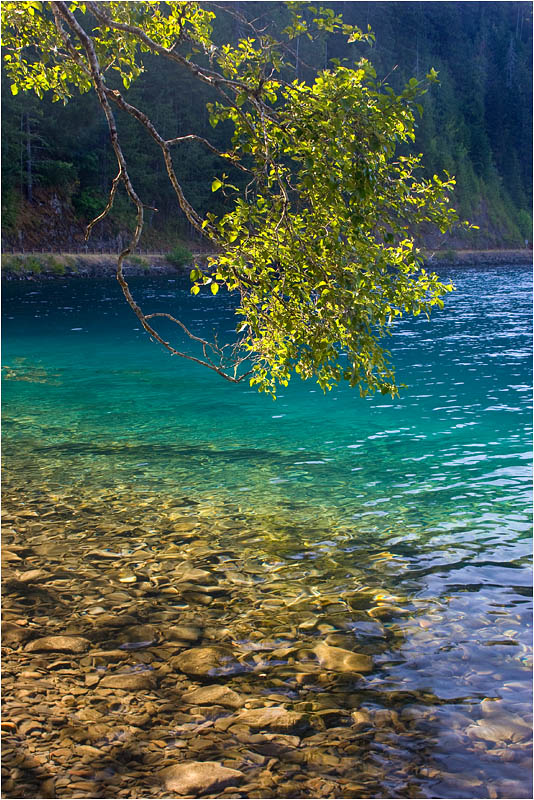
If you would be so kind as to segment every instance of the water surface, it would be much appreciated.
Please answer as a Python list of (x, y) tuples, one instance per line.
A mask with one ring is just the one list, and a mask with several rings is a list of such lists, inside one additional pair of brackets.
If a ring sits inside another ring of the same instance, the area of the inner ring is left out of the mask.
[[(402, 321), (390, 343), (399, 380), (407, 385), (398, 398), (365, 398), (344, 386), (324, 395), (316, 385), (295, 380), (275, 402), (244, 385), (232, 385), (197, 365), (168, 356), (141, 331), (114, 280), (61, 279), (11, 283), (4, 288), (4, 344), (3, 437), (5, 498), (16, 507), (57, 509), (74, 498), (102, 523), (102, 545), (117, 550), (112, 532), (105, 541), (106, 519), (138, 519), (143, 504), (150, 506), (150, 526), (132, 528), (122, 548), (148, 547), (160, 554), (177, 539), (168, 508), (185, 508), (205, 547), (207, 530), (219, 550), (230, 547), (239, 569), (249, 569), (259, 590), (219, 611), (243, 654), (259, 632), (308, 649), (329, 635), (329, 644), (372, 655), (375, 668), (367, 675), (303, 687), (294, 682), (300, 656), (280, 657), (256, 677), (254, 692), (264, 693), (283, 683), (291, 704), (327, 696), (342, 709), (365, 708), (377, 721), (365, 741), (366, 776), (327, 740), (320, 746), (346, 760), (330, 796), (355, 796), (348, 787), (361, 780), (361, 797), (530, 797), (529, 735), (531, 611), (530, 552), (530, 273), (521, 267), (448, 270), (457, 290), (430, 322), (422, 318)], [(229, 336), (233, 325), (231, 298), (190, 297), (185, 278), (131, 279), (146, 311), (169, 310), (202, 335)], [(264, 796), (314, 796), (281, 780), (286, 792)], [(69, 512), (63, 512), (78, 537), (84, 532)], [(194, 554), (196, 566), (210, 562), (205, 553)]]

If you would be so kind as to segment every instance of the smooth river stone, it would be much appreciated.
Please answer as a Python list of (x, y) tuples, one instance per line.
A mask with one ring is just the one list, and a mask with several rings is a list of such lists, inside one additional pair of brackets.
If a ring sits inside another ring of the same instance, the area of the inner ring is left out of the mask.
[(289, 711), (285, 708), (276, 706), (253, 709), (248, 709), (241, 712), (236, 716), (236, 722), (244, 723), (254, 730), (260, 730), (284, 733), (300, 732), (309, 728), (307, 715), (303, 713)]
[(194, 643), (199, 640), (203, 632), (200, 628), (190, 625), (177, 625), (175, 626), (171, 626), (165, 629), (165, 638), (170, 641), (181, 641)]
[(244, 774), (240, 771), (222, 766), (219, 762), (206, 761), (202, 762), (190, 761), (170, 766), (160, 771), (159, 776), (165, 789), (179, 794), (196, 796), (212, 792), (218, 792), (228, 786), (236, 785), (244, 778)]
[(143, 672), (127, 673), (121, 673), (114, 675), (107, 675), (99, 682), (99, 688), (120, 689), (130, 691), (149, 689), (153, 688), (155, 684), (154, 676), (148, 671)]
[(186, 692), (182, 695), (182, 700), (191, 705), (209, 705), (214, 704), (236, 709), (241, 708), (244, 703), (244, 699), (237, 693), (227, 687), (219, 685), (213, 685), (190, 690)]
[(50, 577), (50, 574), (41, 569), (33, 569), (21, 573), (18, 577), (20, 581), (25, 582), (30, 582), (41, 581), (45, 578)]
[(383, 603), (385, 604), (378, 605), (372, 608), (368, 611), (369, 616), (379, 620), (390, 620), (397, 616), (401, 616), (407, 614), (406, 609), (393, 605)]
[(369, 713), (366, 709), (362, 709), (351, 713), (351, 717), (355, 727), (362, 727), (370, 724), (370, 717)]
[(31, 631), (29, 631), (22, 626), (11, 622), (6, 622), (2, 624), (2, 641), (3, 645), (8, 646), (19, 644), (27, 640), (31, 635)]
[(180, 583), (184, 582), (199, 583), (205, 584), (208, 581), (213, 581), (214, 577), (211, 573), (205, 570), (197, 568), (191, 568), (186, 570), (183, 572), (177, 571)]
[(334, 671), (346, 673), (350, 672), (361, 673), (370, 672), (373, 667), (373, 662), (370, 656), (353, 652), (339, 647), (334, 647), (322, 643), (313, 648), (320, 664), (324, 669)]
[(491, 742), (500, 743), (524, 741), (529, 741), (532, 733), (530, 728), (521, 721), (516, 722), (514, 719), (504, 720), (488, 720), (484, 719), (475, 724), (470, 725), (465, 732), (470, 738), (481, 739)]
[(205, 647), (203, 648), (193, 648), (184, 651), (174, 658), (171, 663), (181, 671), (190, 676), (203, 678), (204, 677), (220, 675), (231, 675), (244, 671), (244, 667), (231, 656), (228, 652), (221, 648), (211, 647)]
[(155, 626), (148, 624), (143, 624), (141, 625), (136, 625), (126, 628), (119, 635), (118, 640), (123, 643), (142, 643), (147, 645), (156, 642), (158, 638), (158, 630)]
[(75, 654), (82, 653), (89, 649), (90, 643), (87, 639), (80, 637), (59, 635), (57, 636), (50, 636), (44, 637), (34, 640), (25, 646), (26, 652), (61, 652)]

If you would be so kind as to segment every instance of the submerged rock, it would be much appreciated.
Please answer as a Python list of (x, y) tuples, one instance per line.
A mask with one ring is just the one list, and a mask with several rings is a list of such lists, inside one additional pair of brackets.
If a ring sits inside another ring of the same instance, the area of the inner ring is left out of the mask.
[(528, 741), (531, 737), (531, 729), (520, 721), (518, 722), (510, 718), (506, 719), (488, 720), (484, 719), (467, 727), (465, 732), (471, 739), (481, 739), (491, 742), (500, 743), (524, 741)]
[(208, 581), (213, 581), (213, 575), (209, 572), (205, 570), (197, 568), (189, 568), (180, 573), (178, 570), (178, 575), (180, 583), (185, 582), (204, 584)]
[(27, 644), (25, 648), (27, 652), (61, 652), (75, 654), (82, 653), (89, 649), (90, 643), (87, 639), (80, 637), (59, 635), (57, 636), (48, 636), (37, 639)]
[(190, 625), (177, 625), (175, 626), (171, 626), (165, 630), (165, 635), (167, 640), (172, 641), (196, 642), (202, 637), (202, 630), (196, 626)]
[(31, 636), (31, 632), (24, 628), (24, 627), (12, 622), (7, 622), (2, 624), (2, 643), (7, 646), (17, 645), (27, 640)]
[(367, 655), (355, 653), (351, 651), (321, 643), (314, 648), (315, 653), (321, 666), (326, 669), (339, 672), (350, 672), (361, 673), (370, 672), (373, 667), (373, 662), (371, 657)]
[(172, 660), (172, 664), (187, 675), (194, 677), (206, 677), (220, 675), (231, 675), (236, 674), (245, 670), (244, 666), (238, 662), (233, 658), (232, 654), (222, 648), (216, 647), (205, 647), (201, 648), (192, 648), (181, 653)]
[(122, 673), (114, 675), (107, 675), (100, 681), (99, 688), (112, 688), (130, 691), (153, 688), (155, 684), (155, 679), (153, 675), (147, 671), (142, 672)]
[(392, 619), (397, 616), (401, 616), (407, 613), (406, 609), (390, 604), (383, 603), (371, 608), (368, 612), (368, 614), (375, 619), (387, 621)]
[(237, 785), (245, 776), (241, 771), (224, 767), (218, 762), (207, 761), (203, 762), (191, 761), (169, 766), (160, 772), (159, 776), (165, 789), (183, 795), (191, 795), (196, 796), (221, 790), (228, 786)]
[(360, 710), (352, 712), (351, 717), (353, 722), (353, 726), (357, 728), (363, 727), (371, 723), (369, 712), (365, 709), (360, 709)]
[(264, 730), (282, 733), (291, 733), (300, 732), (309, 728), (308, 718), (306, 714), (298, 712), (289, 711), (282, 707), (276, 706), (274, 707), (268, 707), (244, 710), (237, 715), (236, 721), (244, 723), (254, 730)]
[(216, 704), (235, 709), (243, 707), (244, 699), (237, 693), (225, 686), (217, 685), (213, 685), (190, 690), (186, 692), (182, 695), (182, 700), (192, 705), (207, 705)]
[(156, 642), (159, 637), (158, 630), (152, 625), (144, 624), (142, 625), (134, 625), (124, 630), (120, 635), (118, 639), (123, 649), (134, 649), (137, 647), (146, 647)]

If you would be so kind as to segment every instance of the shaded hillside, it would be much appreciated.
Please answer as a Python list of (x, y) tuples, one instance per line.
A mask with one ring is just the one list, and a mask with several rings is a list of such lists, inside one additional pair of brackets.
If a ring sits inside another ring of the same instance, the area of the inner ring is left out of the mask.
[[(315, 44), (302, 37), (296, 44), (295, 66), (289, 78), (312, 79), (314, 70), (324, 68), (333, 57), (350, 61), (366, 56), (375, 65), (378, 76), (398, 88), (412, 76), (422, 78), (431, 67), (438, 69), (441, 83), (424, 96), (415, 149), (424, 153), (425, 166), (430, 175), (445, 169), (457, 177), (456, 204), (462, 215), (480, 226), (480, 231), (446, 238), (429, 233), (425, 243), (431, 246), (518, 247), (531, 237), (532, 184), (531, 180), (532, 102), (531, 63), (532, 39), (532, 8), (527, 2), (339, 2), (330, 4), (350, 22), (375, 31), (375, 46), (347, 45), (332, 35)], [(63, 246), (82, 241), (84, 224), (103, 208), (115, 168), (105, 121), (92, 95), (75, 97), (66, 107), (20, 93), (13, 97), (4, 78), (2, 96), (3, 240), (8, 246)], [(230, 132), (223, 125), (211, 130), (205, 106), (211, 98), (208, 88), (159, 59), (146, 57), (147, 70), (128, 92), (134, 103), (146, 109), (168, 137), (193, 132), (211, 137), (224, 150)], [(132, 176), (142, 198), (159, 212), (149, 212), (143, 245), (171, 245), (178, 239), (193, 235), (176, 204), (155, 144), (140, 135), (132, 120), (119, 118), (120, 133), (132, 166)], [(179, 177), (190, 201), (201, 211), (223, 212), (220, 196), (211, 194), (211, 180), (220, 165), (215, 157), (196, 143), (186, 144), (179, 162)], [(132, 217), (126, 198), (119, 196), (112, 217), (92, 234), (96, 242), (113, 242), (127, 229)], [(240, 12), (264, 19), (276, 34), (288, 19), (284, 3), (240, 3)], [(220, 41), (235, 41), (245, 33), (234, 19), (222, 17), (217, 20), (216, 35)]]

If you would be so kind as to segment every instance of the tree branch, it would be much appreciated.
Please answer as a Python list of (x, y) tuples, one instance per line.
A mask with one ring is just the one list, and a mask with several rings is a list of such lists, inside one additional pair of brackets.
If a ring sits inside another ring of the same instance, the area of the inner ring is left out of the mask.
[[(147, 333), (173, 354), (200, 364), (216, 372), (230, 382), (237, 383), (244, 379), (249, 372), (237, 378), (235, 364), (233, 376), (209, 360), (203, 360), (178, 350), (165, 341), (148, 322), (148, 318), (134, 299), (123, 273), (124, 258), (137, 248), (143, 227), (143, 204), (135, 191), (130, 179), (125, 158), (118, 137), (115, 119), (108, 98), (112, 98), (118, 105), (141, 121), (163, 150), (167, 171), (179, 199), (189, 211), (188, 217), (196, 227), (201, 224), (200, 218), (188, 204), (174, 173), (169, 147), (159, 134), (147, 116), (124, 101), (119, 92), (111, 90), (105, 85), (97, 55), (90, 37), (79, 24), (65, 2), (53, 2), (51, 5), (56, 17), (56, 26), (60, 25), (60, 16), (78, 38), (85, 51), (92, 80), (101, 106), (105, 114), (113, 148), (119, 167), (119, 172), (113, 182), (108, 202), (104, 210), (90, 225), (89, 232), (96, 222), (106, 216), (112, 208), (118, 185), (122, 181), (129, 196), (136, 208), (136, 227), (127, 247), (120, 252), (117, 259), (117, 279), (127, 301)], [(189, 331), (183, 324), (179, 323), (189, 335)], [(192, 337), (203, 343), (198, 337)]]

